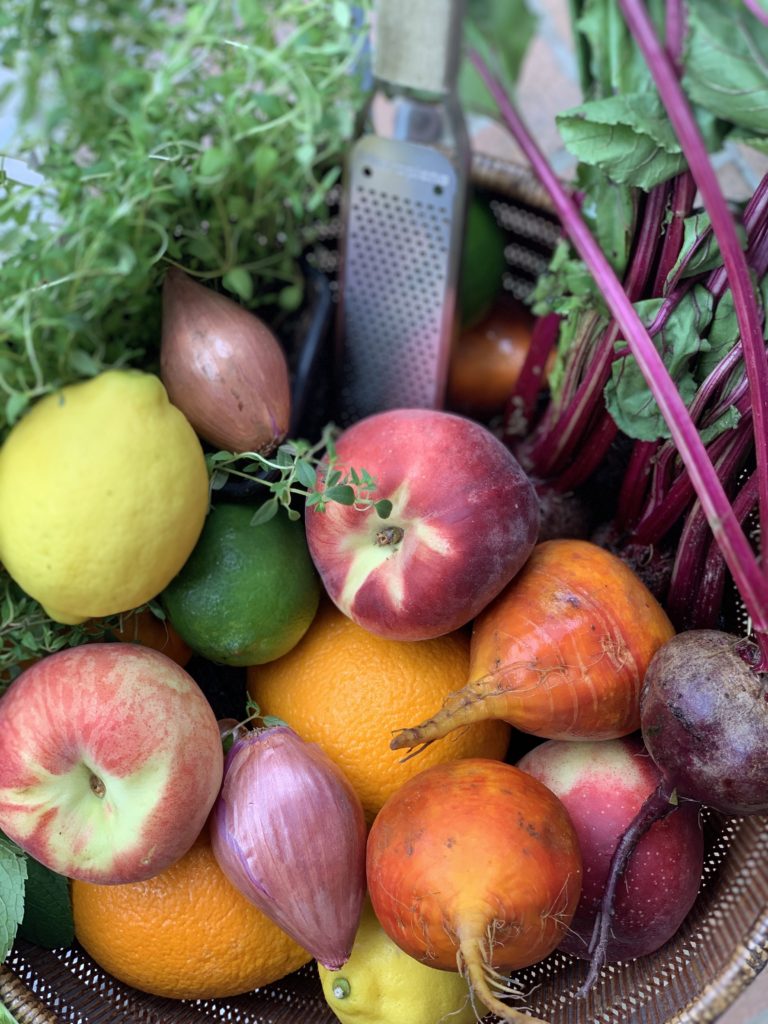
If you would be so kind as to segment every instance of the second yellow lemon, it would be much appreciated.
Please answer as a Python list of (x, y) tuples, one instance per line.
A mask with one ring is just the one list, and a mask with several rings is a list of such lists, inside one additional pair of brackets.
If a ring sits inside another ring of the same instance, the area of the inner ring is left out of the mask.
[(488, 721), (453, 732), (405, 762), (401, 751), (391, 751), (389, 744), (396, 730), (428, 717), (444, 698), (467, 683), (469, 662), (469, 636), (463, 631), (424, 641), (393, 641), (373, 635), (342, 614), (328, 601), (324, 601), (307, 633), (288, 654), (268, 664), (248, 668), (249, 691), (262, 713), (283, 719), (305, 740), (317, 743), (344, 771), (359, 795), (370, 822), (389, 796), (414, 774), (434, 764), (460, 757), (504, 758), (512, 729), (502, 721)]
[(342, 1024), (461, 1024), (474, 1024), (484, 1012), (483, 1005), (472, 1006), (467, 982), (456, 972), (438, 970), (422, 963), (405, 953), (386, 935), (368, 902), (364, 910), (349, 960), (339, 971), (331, 971), (317, 965), (326, 1002)]
[(137, 370), (111, 370), (43, 397), (13, 428), (0, 451), (0, 560), (22, 589), (38, 600), (53, 619), (71, 624), (132, 609), (157, 595), (184, 564), (201, 532), (208, 504), (208, 476), (202, 446), (187, 419), (171, 404), (160, 378)]

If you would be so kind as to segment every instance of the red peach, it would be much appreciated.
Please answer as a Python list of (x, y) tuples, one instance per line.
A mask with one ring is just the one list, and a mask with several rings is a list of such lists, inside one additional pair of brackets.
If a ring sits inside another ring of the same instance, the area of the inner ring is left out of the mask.
[[(661, 775), (637, 735), (620, 739), (591, 742), (546, 741), (523, 756), (517, 766), (537, 778), (558, 796), (570, 814), (578, 837), (584, 864), (582, 895), (568, 934), (559, 949), (586, 959), (613, 853), (622, 835), (647, 796), (656, 789)], [(655, 823), (640, 840), (619, 883), (606, 960), (610, 961), (636, 958), (657, 950), (675, 934), (696, 899), (703, 868), (703, 840), (696, 803), (683, 804), (662, 820)]]
[(341, 472), (366, 470), (377, 482), (371, 499), (392, 502), (392, 513), (384, 519), (375, 510), (329, 502), (322, 512), (310, 507), (305, 518), (309, 551), (329, 596), (339, 609), (365, 629), (390, 639), (415, 640), (431, 638), (456, 630), (472, 620), (511, 580), (526, 561), (536, 541), (539, 527), (539, 507), (534, 488), (514, 456), (494, 434), (477, 422), (455, 414), (425, 409), (397, 409), (369, 416), (346, 430), (336, 442), (337, 467)]

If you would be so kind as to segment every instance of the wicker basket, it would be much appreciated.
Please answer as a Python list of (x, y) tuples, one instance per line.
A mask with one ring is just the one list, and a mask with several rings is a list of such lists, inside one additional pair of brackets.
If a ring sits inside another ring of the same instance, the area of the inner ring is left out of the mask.
[[(586, 1000), (573, 996), (586, 972), (585, 962), (557, 953), (516, 976), (527, 993), (527, 1005), (537, 1017), (558, 1024), (708, 1024), (725, 1011), (768, 961), (768, 817), (729, 819), (705, 813), (706, 863), (698, 899), (678, 934), (657, 953), (631, 962), (611, 964), (603, 969), (599, 983)], [(208, 1001), (182, 1002), (152, 997), (125, 986), (101, 970), (78, 945), (52, 952), (19, 940), (0, 970), (0, 997), (21, 1024), (136, 1022), (175, 1024), (212, 1019), (250, 1024), (332, 1024), (336, 1019), (325, 1003), (313, 964), (272, 985), (240, 997)], [(559, 230), (543, 193), (524, 168), (476, 155), (473, 165), (473, 182), (478, 195), (487, 200), (508, 237), (505, 289), (524, 298), (546, 263)], [(316, 245), (314, 263), (327, 273), (334, 273), (336, 224), (332, 221)]]

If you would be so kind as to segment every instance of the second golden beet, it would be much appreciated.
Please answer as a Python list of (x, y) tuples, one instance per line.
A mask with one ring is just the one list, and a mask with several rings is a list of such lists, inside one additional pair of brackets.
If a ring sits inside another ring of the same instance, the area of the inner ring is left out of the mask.
[(627, 735), (639, 728), (639, 693), (645, 671), (655, 651), (675, 633), (664, 610), (637, 575), (616, 556), (588, 541), (555, 540), (538, 544), (526, 565), (508, 587), (476, 618), (472, 631), (469, 683), (446, 699), (433, 716), (415, 727), (402, 730), (392, 741), (393, 749), (409, 748), (437, 739), (462, 726), (487, 719), (503, 719), (524, 732), (551, 739), (607, 739)]

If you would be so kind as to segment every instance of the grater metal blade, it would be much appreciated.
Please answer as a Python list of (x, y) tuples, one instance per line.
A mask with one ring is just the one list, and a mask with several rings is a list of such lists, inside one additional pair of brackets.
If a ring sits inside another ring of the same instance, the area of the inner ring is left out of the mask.
[(454, 327), (456, 296), (470, 157), (464, 121), (455, 98), (454, 84), (462, 5), (441, 0), (409, 0), (408, 7), (418, 16), (400, 23), (399, 31), (431, 31), (440, 44), (418, 62), (418, 43), (411, 34), (406, 45), (397, 50), (397, 10), (403, 7), (402, 0), (379, 0), (379, 32), (374, 71), (397, 81), (380, 82), (368, 112), (367, 126), (350, 149), (346, 165), (342, 209), (341, 261), (337, 331), (336, 419), (342, 426), (382, 409), (407, 406), (437, 408), (443, 404)]

